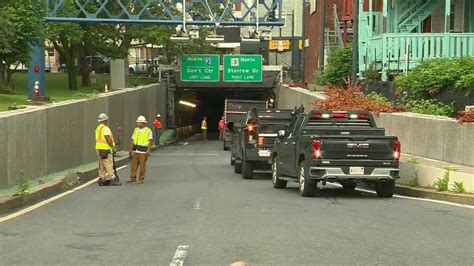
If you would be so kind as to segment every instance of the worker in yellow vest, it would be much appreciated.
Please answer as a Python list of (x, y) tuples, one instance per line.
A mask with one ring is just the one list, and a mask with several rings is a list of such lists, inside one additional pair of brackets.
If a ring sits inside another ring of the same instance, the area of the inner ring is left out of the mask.
[(115, 144), (111, 129), (108, 126), (108, 122), (109, 118), (105, 113), (101, 113), (98, 118), (99, 124), (95, 131), (95, 138), (96, 142), (95, 146), (99, 159), (99, 166), (98, 170), (99, 174), (99, 185), (122, 185), (117, 179), (114, 173), (113, 153), (115, 153)]
[[(147, 127), (147, 119), (143, 116), (139, 116), (137, 120), (137, 126), (134, 130), (132, 137), (132, 143), (130, 149), (130, 153), (132, 153), (131, 172), (130, 180), (128, 183), (137, 184), (137, 172), (139, 175), (138, 182), (143, 185), (146, 172), (146, 163), (150, 153), (153, 141), (153, 134), (151, 129)], [(139, 174), (138, 171), (138, 168), (140, 168)]]
[(203, 140), (207, 140), (207, 119), (208, 118), (204, 117), (201, 124), (201, 128), (202, 132)]

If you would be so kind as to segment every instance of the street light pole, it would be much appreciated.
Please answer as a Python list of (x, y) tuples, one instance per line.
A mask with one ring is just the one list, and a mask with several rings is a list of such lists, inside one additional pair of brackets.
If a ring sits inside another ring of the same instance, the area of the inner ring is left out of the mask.
[(358, 64), (359, 50), (358, 52), (359, 47), (358, 42), (359, 14), (359, 2), (358, 0), (354, 0), (353, 30), (352, 54), (352, 71), (351, 75), (353, 85), (357, 80)]

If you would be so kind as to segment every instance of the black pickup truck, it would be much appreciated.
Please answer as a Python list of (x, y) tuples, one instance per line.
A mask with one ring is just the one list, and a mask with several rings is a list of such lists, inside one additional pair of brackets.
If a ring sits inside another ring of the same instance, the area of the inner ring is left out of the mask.
[(308, 113), (295, 116), (289, 128), (279, 131), (272, 155), (272, 179), (274, 188), (285, 188), (288, 181), (298, 182), (300, 194), (307, 197), (313, 197), (317, 191), (317, 182), (339, 182), (346, 189), (354, 189), (358, 183), (362, 182), (375, 185), (378, 197), (393, 197), (395, 181), (399, 176), (399, 162), (401, 147), (397, 137), (393, 136), (385, 136), (385, 130), (376, 126), (373, 116), (370, 112), (357, 112), (314, 110)]
[(234, 129), (233, 139), (231, 149), (231, 164), (234, 164), (234, 169), (235, 173), (241, 173), (244, 179), (252, 179), (254, 169), (259, 170), (271, 170), (271, 162), (270, 157), (273, 149), (273, 145), (277, 137), (277, 132), (290, 124), (293, 115), (296, 111), (287, 109), (264, 109), (252, 108), (238, 125)]

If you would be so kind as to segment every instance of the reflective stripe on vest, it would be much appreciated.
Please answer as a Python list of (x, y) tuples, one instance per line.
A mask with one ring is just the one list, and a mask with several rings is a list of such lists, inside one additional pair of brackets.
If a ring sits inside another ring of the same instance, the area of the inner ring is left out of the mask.
[(203, 120), (201, 125), (201, 129), (207, 129), (207, 122), (204, 120)]
[(108, 127), (103, 124), (99, 124), (95, 132), (95, 136), (96, 142), (95, 149), (98, 150), (109, 150), (111, 149), (105, 138), (105, 137), (103, 134), (104, 129)]
[(137, 132), (141, 129), (137, 128), (136, 127), (133, 133), (133, 139), (134, 145), (143, 146), (148, 146), (149, 144), (149, 136), (151, 131), (152, 130), (147, 127), (146, 127), (141, 130), (140, 134)]

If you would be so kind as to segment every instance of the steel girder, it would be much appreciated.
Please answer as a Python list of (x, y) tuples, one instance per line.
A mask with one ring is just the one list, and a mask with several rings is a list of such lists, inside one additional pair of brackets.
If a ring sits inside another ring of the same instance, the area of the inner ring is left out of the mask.
[[(110, 23), (168, 24), (204, 25), (223, 26), (284, 26), (282, 15), (282, 0), (46, 0), (46, 20), (52, 22)], [(240, 12), (236, 12), (236, 6), (241, 8)], [(184, 5), (184, 15), (182, 11)]]

